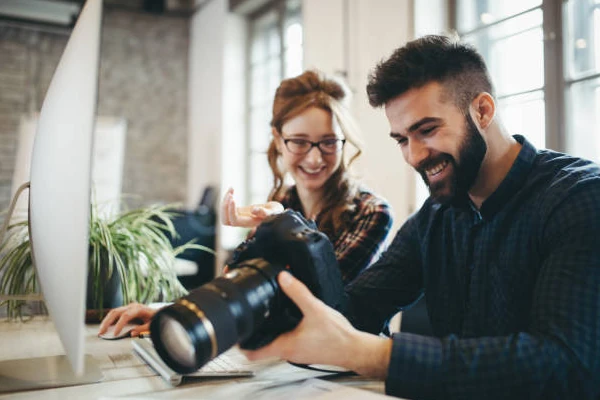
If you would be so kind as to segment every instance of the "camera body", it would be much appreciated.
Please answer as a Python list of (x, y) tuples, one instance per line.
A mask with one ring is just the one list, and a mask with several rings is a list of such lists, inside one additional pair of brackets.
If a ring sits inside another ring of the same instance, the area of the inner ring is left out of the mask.
[(303, 282), (314, 295), (329, 306), (341, 312), (345, 309), (344, 287), (333, 247), (327, 236), (317, 230), (314, 222), (306, 220), (300, 213), (287, 209), (282, 213), (267, 218), (258, 227), (254, 235), (236, 248), (228, 265), (230, 269), (227, 273), (192, 291), (155, 315), (150, 326), (152, 340), (159, 355), (174, 370), (181, 373), (189, 373), (195, 371), (211, 359), (238, 343), (244, 349), (255, 349), (264, 346), (281, 334), (294, 328), (302, 318), (301, 312), (279, 287), (277, 277), (280, 272), (286, 270)]
[[(254, 235), (236, 248), (229, 264), (230, 271), (245, 265), (246, 261), (253, 259), (263, 259), (270, 264), (282, 267), (304, 283), (313, 294), (329, 306), (341, 312), (344, 312), (344, 286), (333, 247), (327, 236), (318, 230), (315, 223), (306, 219), (297, 211), (287, 210), (282, 213), (266, 219), (257, 229)], [(271, 307), (274, 308), (259, 329), (248, 339), (240, 343), (240, 347), (247, 349), (256, 349), (267, 344), (280, 334), (294, 328), (302, 318), (302, 314), (295, 304), (285, 296), (281, 296)]]

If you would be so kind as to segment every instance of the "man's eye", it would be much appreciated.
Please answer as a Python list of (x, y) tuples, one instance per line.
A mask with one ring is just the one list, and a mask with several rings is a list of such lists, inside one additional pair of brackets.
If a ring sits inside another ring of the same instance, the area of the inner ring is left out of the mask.
[(395, 138), (395, 139), (398, 145), (402, 146), (402, 145), (406, 144), (408, 140), (407, 139), (407, 138), (402, 137), (399, 137)]
[(324, 146), (331, 147), (335, 146), (337, 143), (337, 139), (324, 139), (326, 140), (322, 140), (321, 142)]
[(434, 126), (432, 127), (424, 128), (419, 132), (423, 135), (427, 135), (433, 132), (438, 127)]

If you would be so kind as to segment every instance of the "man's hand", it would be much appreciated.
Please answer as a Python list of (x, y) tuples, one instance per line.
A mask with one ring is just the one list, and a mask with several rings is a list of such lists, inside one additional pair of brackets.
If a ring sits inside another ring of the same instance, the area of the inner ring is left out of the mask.
[(106, 332), (111, 325), (115, 324), (114, 334), (118, 335), (124, 326), (136, 320), (140, 320), (143, 322), (139, 326), (131, 330), (131, 336), (134, 337), (141, 335), (139, 334), (150, 330), (149, 326), (152, 318), (157, 311), (157, 310), (139, 303), (131, 303), (128, 305), (116, 308), (109, 311), (103, 320), (100, 325), (98, 334), (101, 335)]
[(274, 356), (292, 362), (304, 364), (324, 364), (342, 367), (356, 372), (362, 375), (385, 379), (391, 355), (392, 340), (383, 338), (356, 330), (340, 313), (326, 305), (314, 296), (304, 284), (285, 271), (278, 275), (278, 281), (283, 291), (299, 308), (304, 316), (295, 329), (279, 336), (272, 342), (261, 349), (245, 352), (250, 361)]
[(222, 202), (221, 211), (222, 223), (225, 225), (239, 227), (256, 227), (268, 216), (280, 213), (284, 211), (283, 205), (277, 202), (273, 201), (267, 203), (241, 207), (237, 207), (233, 198), (233, 190), (231, 187), (226, 193)]

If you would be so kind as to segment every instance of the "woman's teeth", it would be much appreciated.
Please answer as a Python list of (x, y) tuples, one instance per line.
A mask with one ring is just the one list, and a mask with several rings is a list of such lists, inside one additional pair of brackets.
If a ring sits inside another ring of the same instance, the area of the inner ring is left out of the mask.
[(316, 174), (320, 172), (323, 168), (322, 167), (314, 169), (307, 168), (305, 167), (301, 167), (301, 169), (305, 172), (309, 174)]

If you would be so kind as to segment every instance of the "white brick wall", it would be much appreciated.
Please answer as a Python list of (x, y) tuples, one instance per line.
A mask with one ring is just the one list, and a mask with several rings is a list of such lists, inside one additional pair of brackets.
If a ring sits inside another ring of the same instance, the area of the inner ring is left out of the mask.
[[(181, 17), (168, 17), (105, 7), (103, 24), (99, 90), (98, 115), (124, 117), (128, 125), (125, 152), (123, 193), (138, 196), (130, 203), (134, 206), (156, 202), (183, 202), (186, 196), (187, 152), (187, 108), (189, 20)], [(12, 27), (0, 26), (0, 211), (8, 207), (17, 148), (18, 126), (22, 114), (39, 111), (44, 94), (67, 40), (67, 36)]]

